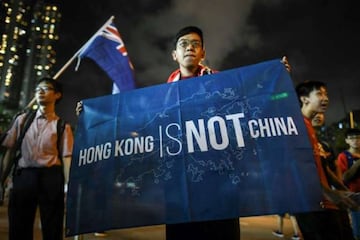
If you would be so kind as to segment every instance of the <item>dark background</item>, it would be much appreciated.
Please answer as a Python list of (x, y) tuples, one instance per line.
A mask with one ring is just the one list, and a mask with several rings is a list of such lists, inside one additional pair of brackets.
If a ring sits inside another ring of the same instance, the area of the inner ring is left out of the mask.
[[(252, 0), (164, 0), (160, 1), (150, 0), (139, 0), (135, 1), (113, 0), (94, 1), (77, 0), (75, 1), (61, 1), (62, 20), (58, 48), (57, 70), (61, 68), (102, 25), (114, 14), (115, 23), (121, 35), (135, 69), (137, 88), (164, 83), (169, 75), (177, 66), (171, 57), (173, 35), (181, 28), (187, 25), (197, 25), (203, 29), (207, 56), (206, 64), (218, 70), (225, 70), (276, 58), (287, 55), (293, 70), (291, 74), (295, 85), (304, 80), (313, 80), (324, 81), (328, 86), (330, 105), (326, 115), (328, 124), (344, 118), (349, 111), (359, 109), (359, 98), (360, 84), (358, 79), (360, 68), (358, 59), (360, 38), (359, 31), (359, 8), (355, 6), (355, 0), (336, 1), (324, 0)], [(65, 96), (58, 109), (60, 114), (70, 122), (76, 125), (75, 107), (77, 101), (111, 93), (112, 82), (102, 70), (95, 63), (88, 59), (83, 59), (78, 72), (74, 71), (76, 60), (58, 79), (65, 84)]]

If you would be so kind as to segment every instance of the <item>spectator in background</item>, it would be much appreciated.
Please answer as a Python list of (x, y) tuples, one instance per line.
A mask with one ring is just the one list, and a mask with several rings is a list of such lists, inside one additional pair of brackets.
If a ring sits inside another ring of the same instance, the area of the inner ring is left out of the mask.
[[(344, 183), (348, 186), (351, 191), (356, 192), (360, 192), (360, 160), (359, 162), (360, 156), (360, 129), (348, 129), (345, 134), (345, 141), (349, 147), (348, 149), (342, 152), (338, 155), (337, 164), (340, 170), (342, 179), (343, 179)], [(356, 240), (360, 240), (360, 211), (350, 211), (351, 221), (354, 236)]]
[(302, 235), (305, 240), (311, 239), (326, 240), (347, 240), (354, 239), (353, 237), (349, 219), (344, 217), (345, 210), (340, 210), (339, 207), (346, 209), (359, 207), (354, 201), (348, 197), (347, 192), (333, 189), (330, 185), (336, 185), (339, 190), (348, 190), (336, 177), (331, 179), (332, 183), (328, 180), (331, 173), (324, 163), (321, 158), (323, 152), (320, 148), (321, 145), (318, 140), (311, 122), (314, 117), (318, 112), (323, 113), (326, 111), (329, 101), (326, 86), (323, 82), (313, 81), (305, 81), (296, 86), (296, 90), (300, 104), (310, 142), (314, 151), (314, 159), (323, 192), (323, 200), (319, 203), (323, 210), (299, 213), (294, 214), (298, 223)]

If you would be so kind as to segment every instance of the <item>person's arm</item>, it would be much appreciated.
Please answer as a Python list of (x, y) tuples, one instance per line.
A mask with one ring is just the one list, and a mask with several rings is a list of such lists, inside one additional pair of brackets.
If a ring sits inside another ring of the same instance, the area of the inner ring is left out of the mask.
[(336, 164), (338, 168), (342, 179), (344, 183), (348, 183), (355, 179), (358, 173), (360, 165), (360, 161), (355, 161), (353, 165), (349, 168), (348, 167), (348, 160), (346, 154), (343, 152), (339, 154), (337, 159)]
[(11, 124), (9, 128), (4, 134), (4, 136), (1, 142), (1, 144), (3, 147), (10, 148), (14, 147), (17, 138), (20, 133), (20, 126), (22, 123), (24, 119), (25, 115), (23, 115), (16, 117), (16, 118)]
[(65, 188), (66, 188), (69, 181), (69, 175), (71, 163), (73, 147), (73, 141), (74, 141), (72, 132), (71, 127), (69, 124), (66, 124), (63, 136), (62, 143), (62, 149), (63, 159), (62, 157), (63, 164), (64, 178)]
[(358, 175), (360, 168), (360, 161), (354, 161), (353, 165), (347, 170), (343, 173), (343, 179), (345, 183), (347, 183), (353, 180), (358, 177)]
[(348, 210), (348, 209), (355, 210), (359, 210), (360, 206), (359, 207), (360, 202), (358, 200), (354, 201), (351, 197), (352, 192), (339, 190), (332, 189), (322, 184), (321, 183), (322, 187), (324, 196), (338, 207), (341, 209)]
[(329, 178), (329, 183), (335, 187), (336, 189), (341, 190), (348, 191), (348, 189), (338, 177), (338, 175), (331, 170), (329, 166), (326, 166), (325, 170), (327, 175)]
[(336, 174), (338, 178), (339, 179), (343, 180), (342, 173), (341, 169), (340, 168), (338, 163), (338, 159), (335, 160)]
[(64, 174), (65, 184), (67, 184), (69, 180), (69, 174), (71, 161), (71, 157), (64, 157), (63, 161), (64, 167)]

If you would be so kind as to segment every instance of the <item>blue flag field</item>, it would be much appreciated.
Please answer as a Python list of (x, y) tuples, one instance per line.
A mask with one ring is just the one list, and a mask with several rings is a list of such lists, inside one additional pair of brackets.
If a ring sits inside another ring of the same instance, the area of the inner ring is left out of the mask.
[(71, 166), (69, 188), (67, 198), (66, 235), (70, 236), (103, 230), (162, 224), (230, 218), (290, 212), (300, 212), (318, 210), (321, 197), (320, 185), (311, 148), (292, 81), (280, 59), (270, 61), (168, 84), (164, 84), (91, 99), (83, 100), (83, 112), (79, 117)]

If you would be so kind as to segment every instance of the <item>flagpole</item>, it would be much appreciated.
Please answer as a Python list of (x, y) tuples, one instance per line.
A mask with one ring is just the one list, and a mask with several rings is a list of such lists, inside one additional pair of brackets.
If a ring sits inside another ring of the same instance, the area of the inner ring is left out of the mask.
[[(106, 22), (106, 23), (102, 25), (94, 35), (78, 50), (63, 66), (53, 77), (53, 79), (57, 79), (78, 56), (84, 48), (88, 46), (97, 36), (99, 32), (103, 31), (103, 30), (114, 18), (114, 16), (111, 16)], [(27, 104), (26, 108), (30, 108), (35, 102), (36, 101), (35, 97)]]

